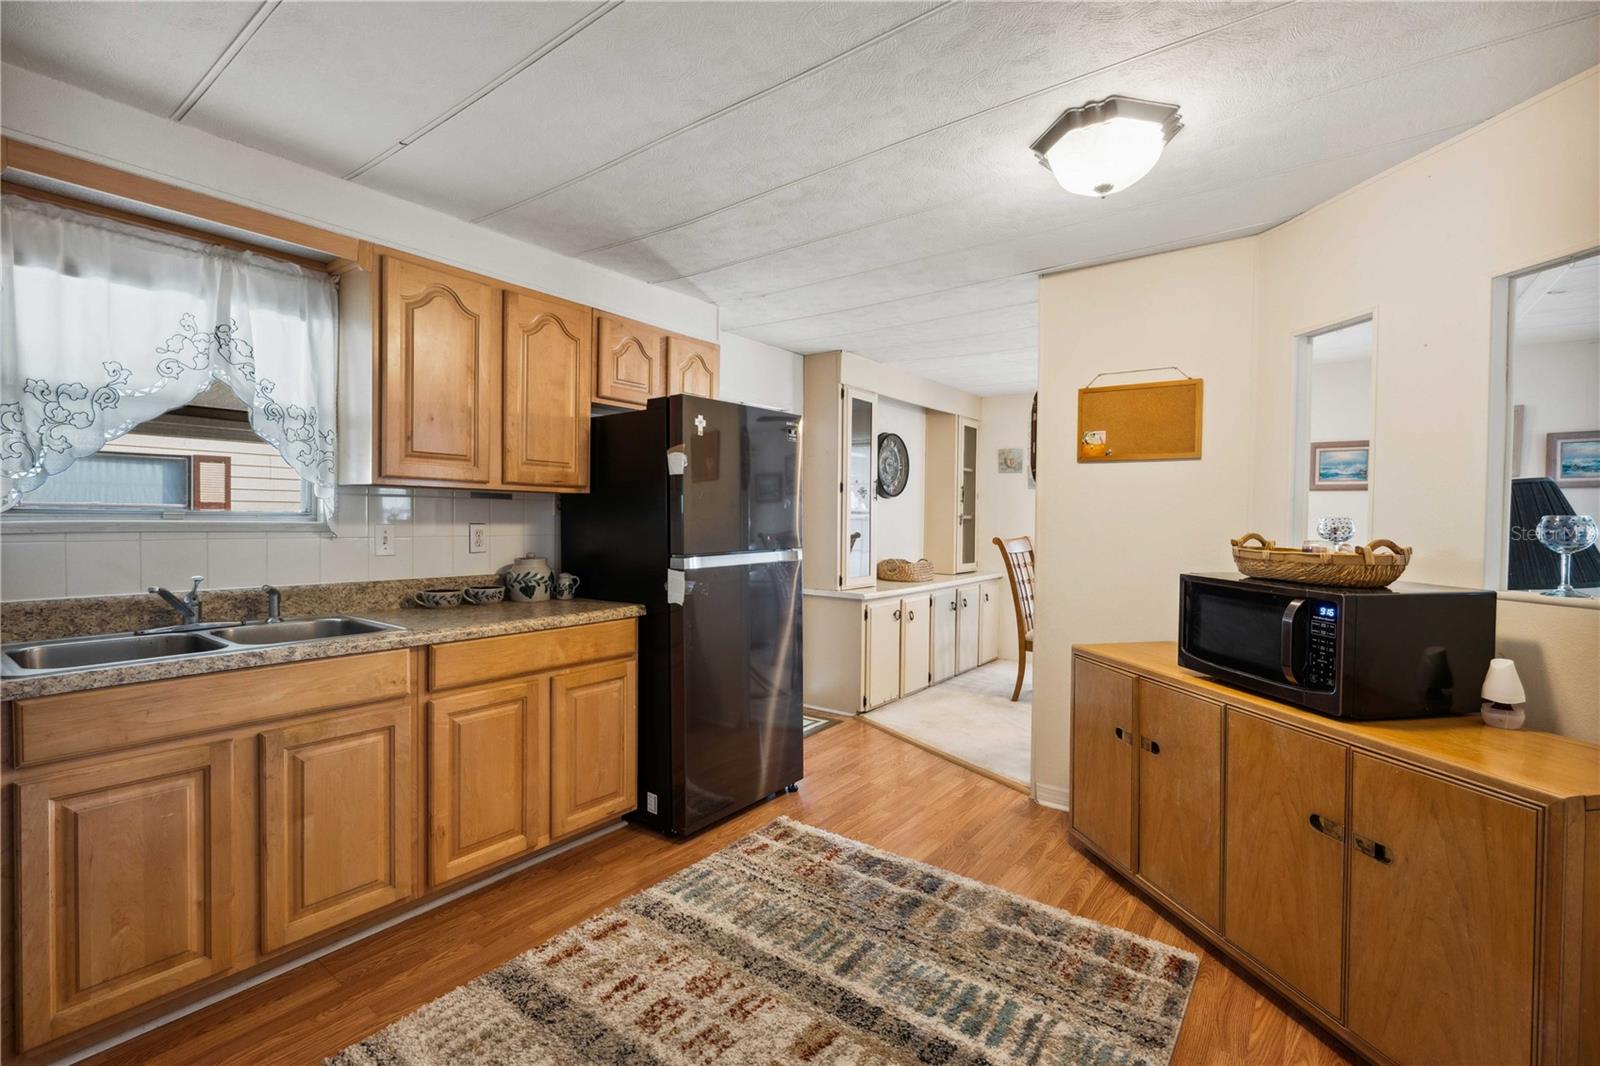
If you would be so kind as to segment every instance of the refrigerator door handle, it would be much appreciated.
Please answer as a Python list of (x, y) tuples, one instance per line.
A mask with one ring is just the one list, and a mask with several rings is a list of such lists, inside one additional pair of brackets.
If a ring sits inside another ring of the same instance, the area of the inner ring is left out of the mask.
[(674, 569), (684, 571), (717, 567), (758, 565), (763, 564), (801, 561), (802, 553), (800, 549), (742, 552), (709, 555), (687, 556), (672, 556), (669, 565)]

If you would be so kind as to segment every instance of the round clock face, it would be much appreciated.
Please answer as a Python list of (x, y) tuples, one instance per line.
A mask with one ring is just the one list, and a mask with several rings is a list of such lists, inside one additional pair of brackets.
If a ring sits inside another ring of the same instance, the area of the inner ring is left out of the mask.
[(899, 495), (905, 489), (909, 475), (909, 458), (905, 443), (899, 435), (892, 433), (879, 434), (878, 447), (878, 494), (884, 498), (891, 498)]

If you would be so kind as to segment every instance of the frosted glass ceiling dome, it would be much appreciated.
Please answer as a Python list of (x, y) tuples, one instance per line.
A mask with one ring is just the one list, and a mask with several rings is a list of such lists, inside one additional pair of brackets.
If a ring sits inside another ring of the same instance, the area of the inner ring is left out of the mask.
[(1079, 195), (1101, 197), (1126, 189), (1149, 173), (1159, 160), (1167, 143), (1182, 129), (1178, 106), (1112, 95), (1067, 111), (1030, 146), (1041, 164), (1051, 171), (1062, 188)]

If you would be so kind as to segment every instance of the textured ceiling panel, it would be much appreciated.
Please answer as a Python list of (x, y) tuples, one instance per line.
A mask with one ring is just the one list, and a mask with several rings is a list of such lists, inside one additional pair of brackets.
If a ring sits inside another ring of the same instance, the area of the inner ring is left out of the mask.
[(187, 117), (185, 122), (341, 176), (411, 135), (541, 47), (596, 7), (597, 3), (425, 2), (408, 4), (402, 21), (384, 3), (280, 3)]
[[(364, 175), (361, 182), (471, 218), (500, 209), (551, 188), (823, 62), (918, 15), (930, 5), (879, 3), (626, 3), (608, 12), (563, 46), (466, 111)], [(591, 179), (602, 182), (621, 171), (642, 184), (641, 197), (661, 178), (624, 163)]]
[(0, 3), (0, 37), (4, 60), (163, 116), (170, 116), (251, 20), (259, 3), (111, 2), (91, 0), (71, 3)]

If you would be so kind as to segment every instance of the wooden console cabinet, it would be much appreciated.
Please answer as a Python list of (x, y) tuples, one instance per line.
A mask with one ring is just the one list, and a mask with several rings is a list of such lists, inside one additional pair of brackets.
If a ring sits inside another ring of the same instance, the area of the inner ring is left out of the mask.
[(1326, 718), (1222, 686), (1177, 666), (1175, 644), (1079, 645), (1073, 659), (1071, 837), (1135, 882), (1217, 948), (1241, 962), (1368, 1058), (1402, 1066), (1453, 1063), (1542, 1066), (1594, 1062), (1600, 1043), (1600, 747), (1547, 734), (1490, 730), (1475, 717), (1358, 723)]

